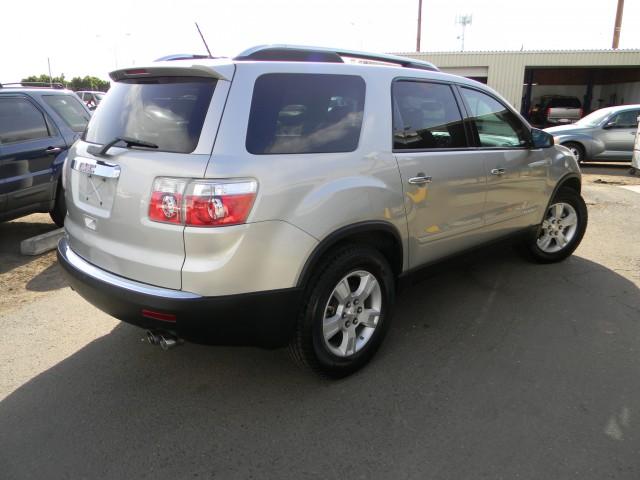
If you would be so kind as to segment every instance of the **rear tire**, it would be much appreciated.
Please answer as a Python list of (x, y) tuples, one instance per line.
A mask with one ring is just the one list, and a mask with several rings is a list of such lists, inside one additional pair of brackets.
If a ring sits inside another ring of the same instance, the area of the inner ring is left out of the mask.
[(564, 260), (573, 253), (580, 243), (585, 233), (588, 221), (588, 213), (586, 205), (580, 194), (571, 188), (561, 188), (556, 194), (548, 207), (542, 224), (535, 235), (530, 235), (524, 243), (530, 259), (538, 263), (554, 263)]
[(585, 150), (583, 146), (579, 143), (575, 142), (567, 142), (562, 144), (564, 146), (571, 150), (577, 160), (578, 164), (583, 164), (585, 160)]
[(49, 213), (51, 218), (55, 224), (59, 227), (63, 227), (67, 211), (65, 198), (64, 194), (64, 190), (61, 184), (59, 182), (56, 192), (54, 207)]
[(289, 345), (290, 354), (296, 363), (312, 370), (321, 376), (331, 378), (342, 378), (355, 372), (369, 362), (381, 344), (390, 324), (395, 293), (393, 272), (384, 256), (372, 247), (360, 245), (347, 245), (331, 252), (324, 258), (318, 271), (314, 273), (305, 292), (306, 301), (299, 314), (296, 331)]

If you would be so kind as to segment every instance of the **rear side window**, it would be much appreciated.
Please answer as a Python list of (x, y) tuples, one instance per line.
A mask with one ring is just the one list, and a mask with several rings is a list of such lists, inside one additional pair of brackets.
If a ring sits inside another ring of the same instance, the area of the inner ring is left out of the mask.
[(394, 149), (420, 149), (458, 148), (466, 146), (466, 139), (461, 114), (450, 86), (442, 84), (412, 81), (396, 81), (393, 85), (393, 109)]
[(0, 98), (0, 143), (11, 143), (44, 138), (49, 136), (49, 132), (43, 115), (28, 99), (17, 97)]
[(478, 137), (480, 147), (503, 148), (523, 147), (529, 144), (529, 136), (528, 131), (518, 117), (505, 106), (492, 97), (479, 91), (462, 87), (460, 90), (468, 109)]
[(128, 137), (152, 143), (158, 146), (159, 151), (182, 153), (192, 153), (197, 146), (216, 83), (214, 79), (199, 77), (156, 77), (115, 82), (94, 114), (87, 128), (86, 141), (103, 145), (119, 137)]
[(83, 132), (87, 126), (90, 116), (75, 95), (44, 95), (43, 99), (69, 126), (74, 132)]
[(319, 74), (265, 74), (257, 79), (254, 88), (246, 140), (247, 151), (253, 154), (291, 154), (345, 152), (354, 151), (358, 145), (362, 123), (365, 97), (365, 82), (361, 77), (345, 75)]

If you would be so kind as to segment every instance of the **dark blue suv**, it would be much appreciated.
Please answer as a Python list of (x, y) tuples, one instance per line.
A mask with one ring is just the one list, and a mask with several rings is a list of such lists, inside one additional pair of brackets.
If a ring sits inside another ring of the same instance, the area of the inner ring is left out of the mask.
[(91, 114), (73, 92), (59, 88), (33, 88), (4, 86), (0, 84), (0, 222), (37, 212), (49, 212), (54, 222), (59, 226), (63, 226), (66, 209), (61, 176), (62, 166), (69, 148), (85, 129)]

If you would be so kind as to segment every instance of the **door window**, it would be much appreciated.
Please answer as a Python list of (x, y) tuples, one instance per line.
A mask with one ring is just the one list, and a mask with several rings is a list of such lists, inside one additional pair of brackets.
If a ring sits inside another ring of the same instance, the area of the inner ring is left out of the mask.
[(613, 123), (614, 128), (636, 128), (638, 125), (638, 121), (637, 119), (640, 114), (640, 110), (631, 110), (627, 111), (621, 112), (614, 116), (609, 122), (610, 124)]
[(393, 141), (394, 149), (411, 150), (454, 148), (466, 147), (466, 138), (462, 118), (453, 93), (450, 86), (443, 84), (404, 80), (393, 82)]
[(90, 115), (78, 100), (75, 95), (44, 95), (43, 99), (57, 114), (61, 116), (66, 123), (76, 132), (83, 132), (85, 129), (88, 123)]
[(510, 148), (523, 147), (529, 145), (529, 132), (515, 114), (494, 98), (484, 93), (463, 87), (461, 91), (477, 133), (479, 146), (495, 148)]
[(9, 97), (5, 98), (0, 98), (0, 143), (10, 143), (30, 140), (48, 137), (49, 133), (43, 114), (26, 99), (18, 97)]

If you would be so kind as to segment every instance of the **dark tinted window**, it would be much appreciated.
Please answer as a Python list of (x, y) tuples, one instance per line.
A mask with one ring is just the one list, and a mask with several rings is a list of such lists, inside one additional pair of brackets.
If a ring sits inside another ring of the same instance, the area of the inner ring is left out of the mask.
[(424, 149), (455, 148), (467, 146), (461, 115), (451, 88), (447, 85), (432, 83), (409, 81), (397, 81), (393, 85), (394, 114), (393, 118), (394, 140), (394, 149)]
[(49, 137), (49, 133), (47, 127), (43, 114), (30, 102), (24, 98), (14, 97), (0, 97), (0, 143), (9, 143)]
[(581, 108), (581, 102), (575, 97), (559, 97), (557, 98), (552, 98), (548, 99), (545, 103), (547, 108)]
[(86, 141), (104, 145), (117, 137), (126, 136), (158, 145), (160, 151), (190, 153), (196, 148), (215, 87), (215, 80), (197, 77), (158, 77), (129, 81), (114, 82), (109, 93), (104, 99), (94, 114), (87, 129)]
[(42, 98), (75, 132), (83, 132), (85, 129), (90, 118), (90, 115), (82, 105), (75, 95), (46, 95)]
[(476, 90), (460, 88), (477, 132), (479, 145), (483, 147), (517, 147), (526, 146), (529, 142), (529, 135), (528, 131), (518, 117), (501, 103), (492, 97)]
[(346, 152), (355, 150), (358, 146), (363, 114), (365, 94), (365, 84), (363, 79), (357, 76), (313, 74), (266, 74), (257, 79), (254, 88), (246, 140), (246, 147), (249, 152), (255, 154), (285, 154), (308, 153)]

